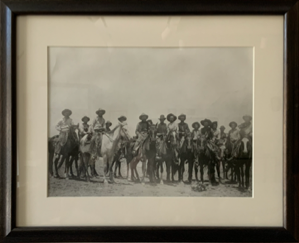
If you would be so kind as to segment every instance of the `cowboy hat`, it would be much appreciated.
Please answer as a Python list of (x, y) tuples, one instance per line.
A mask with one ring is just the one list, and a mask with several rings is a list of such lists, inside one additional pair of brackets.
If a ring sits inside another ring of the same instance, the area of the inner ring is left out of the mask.
[(153, 125), (153, 121), (150, 119), (148, 121), (147, 119), (147, 123), (150, 125)]
[(173, 114), (171, 113), (167, 115), (167, 120), (170, 121), (170, 117), (173, 116), (174, 117), (174, 121), (178, 118)]
[(186, 115), (184, 114), (182, 114), (178, 116), (178, 119), (186, 119)]
[(124, 116), (121, 116), (117, 119), (121, 122), (126, 121), (128, 119)]
[(139, 116), (140, 121), (142, 118), (142, 117), (146, 117), (146, 120), (148, 117), (149, 116), (143, 113)]
[(236, 127), (237, 125), (237, 123), (233, 121), (229, 123), (229, 125), (231, 128), (234, 123)]
[(213, 124), (212, 125), (216, 124), (218, 127), (218, 123), (219, 122), (215, 121), (211, 123)]
[(223, 126), (220, 127), (221, 130), (226, 128)]
[(166, 120), (165, 116), (164, 115), (160, 115), (159, 121), (160, 120)]
[(243, 120), (249, 119), (251, 122), (252, 118), (250, 115), (244, 115), (243, 118)]
[(100, 108), (100, 109), (97, 110), (96, 113), (97, 114), (99, 115), (100, 112), (102, 115), (105, 114), (106, 111), (105, 110)]
[(84, 120), (87, 120), (87, 122), (90, 121), (90, 118), (86, 116), (85, 116), (81, 119), (84, 123)]
[(204, 127), (204, 123), (207, 122), (209, 127), (210, 125), (211, 127), (212, 122), (210, 121), (212, 120), (206, 119), (205, 119), (200, 122)]
[(197, 124), (200, 129), (200, 123), (198, 122), (194, 122), (192, 125), (193, 128), (195, 128), (195, 124), (196, 126)]
[(110, 123), (109, 119), (107, 122), (106, 120), (106, 124), (110, 124), (111, 127), (112, 123), (111, 121)]
[(62, 112), (62, 115), (65, 116), (67, 115), (67, 112), (69, 117), (72, 113), (72, 111), (68, 109), (64, 109)]

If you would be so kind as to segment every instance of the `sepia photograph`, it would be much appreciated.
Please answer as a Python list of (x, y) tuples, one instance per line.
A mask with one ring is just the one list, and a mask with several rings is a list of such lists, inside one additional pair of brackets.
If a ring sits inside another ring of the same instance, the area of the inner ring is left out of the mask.
[(48, 47), (48, 197), (199, 197), (253, 197), (253, 48), (249, 47), (179, 47), (144, 47), (140, 48), (122, 47)]

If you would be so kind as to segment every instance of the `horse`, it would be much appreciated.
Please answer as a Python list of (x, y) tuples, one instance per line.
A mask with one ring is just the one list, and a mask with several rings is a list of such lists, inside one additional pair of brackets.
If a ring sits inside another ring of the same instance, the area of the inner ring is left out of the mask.
[[(115, 179), (117, 177), (123, 178), (123, 176), (121, 174), (121, 161), (124, 157), (125, 158), (126, 149), (125, 145), (121, 144), (121, 146), (114, 156), (113, 160), (113, 164), (112, 167), (115, 163), (114, 171), (114, 175)], [(118, 171), (118, 176), (117, 173), (117, 169)]]
[[(202, 136), (198, 142), (199, 142), (198, 156), (198, 165), (200, 166), (200, 170), (201, 182), (204, 183), (203, 177), (204, 173), (204, 167), (207, 166), (208, 168), (208, 175), (210, 183), (210, 184), (214, 185), (216, 184), (215, 175), (215, 167), (216, 157), (216, 153), (211, 146), (213, 146), (208, 139), (203, 136)], [(196, 179), (198, 182), (198, 175), (197, 177), (198, 169), (196, 165), (195, 170)]]
[(174, 183), (174, 176), (177, 170), (178, 170), (179, 161), (178, 144), (177, 133), (176, 131), (172, 131), (168, 134), (166, 142), (166, 156), (164, 157), (166, 164), (167, 182), (170, 182), (170, 175), (171, 173), (171, 178)]
[(52, 177), (54, 175), (53, 170), (53, 161), (55, 149), (55, 145), (58, 141), (59, 136), (57, 135), (54, 136), (48, 139), (48, 151), (49, 155), (48, 162), (48, 171), (50, 176)]
[(185, 135), (185, 139), (180, 149), (179, 156), (180, 161), (178, 170), (179, 172), (179, 182), (183, 182), (183, 176), (185, 169), (185, 163), (187, 160), (188, 166), (188, 182), (191, 183), (192, 181), (192, 175), (194, 163), (194, 156), (192, 142), (191, 133)]
[(157, 126), (157, 124), (155, 125), (151, 125), (149, 129), (149, 133), (148, 142), (149, 144), (148, 149), (146, 149), (145, 155), (148, 161), (148, 172), (150, 183), (156, 183), (155, 173), (156, 161), (156, 155), (157, 151), (156, 144)]
[(252, 145), (247, 137), (245, 137), (241, 139), (239, 147), (237, 150), (237, 153), (235, 157), (235, 167), (238, 180), (239, 184), (239, 189), (240, 187), (244, 188), (244, 165), (245, 167), (245, 185), (247, 190), (249, 187), (249, 182), (250, 170), (252, 162)]
[(112, 184), (114, 181), (114, 175), (112, 165), (113, 162), (113, 158), (117, 150), (117, 147), (120, 141), (120, 139), (125, 139), (123, 140), (129, 141), (131, 138), (126, 127), (126, 126), (128, 124), (119, 122), (119, 123), (110, 133), (109, 131), (109, 135), (104, 134), (102, 137), (102, 143), (100, 150), (100, 154), (97, 153), (98, 160), (101, 155), (103, 159), (104, 169), (104, 184), (108, 184), (108, 182), (106, 178), (106, 174), (107, 176), (108, 174), (109, 180)]
[[(79, 151), (79, 146), (76, 132), (75, 132), (79, 127), (79, 123), (78, 125), (74, 125), (70, 126), (68, 132), (67, 130), (66, 134), (67, 137), (65, 143), (62, 145), (60, 145), (61, 147), (59, 154), (55, 153), (55, 150), (54, 153), (56, 157), (54, 160), (55, 169), (55, 173), (54, 177), (59, 177), (58, 169), (62, 166), (63, 162), (65, 162), (65, 178), (69, 180), (69, 170), (72, 165), (73, 160), (74, 161), (76, 162), (77, 173), (78, 175), (78, 167), (77, 162)], [(60, 158), (61, 155), (62, 157), (59, 165), (58, 167), (58, 162)], [(58, 138), (57, 141), (56, 146), (58, 145), (57, 143), (60, 142)], [(71, 168), (71, 172), (72, 176), (74, 176), (72, 170)]]

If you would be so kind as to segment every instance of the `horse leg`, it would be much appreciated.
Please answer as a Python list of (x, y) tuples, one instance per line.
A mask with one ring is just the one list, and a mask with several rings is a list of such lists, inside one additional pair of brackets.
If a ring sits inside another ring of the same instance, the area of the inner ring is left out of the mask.
[[(104, 155), (103, 158), (103, 175), (104, 179), (103, 181), (106, 186), (108, 183), (106, 176), (106, 175), (108, 168), (108, 160), (107, 155)], [(99, 157), (98, 158), (99, 160)]]
[(50, 151), (52, 152), (49, 152), (49, 156), (48, 167), (49, 176), (53, 177), (53, 164), (54, 152)]
[(112, 157), (108, 157), (108, 162), (107, 160), (108, 164), (107, 162), (108, 165), (107, 172), (108, 173), (110, 182), (113, 183), (115, 182), (114, 179), (113, 166), (112, 168), (113, 160), (113, 155)]
[(166, 161), (166, 168), (167, 178), (167, 182), (170, 182), (170, 172), (172, 165), (171, 166), (171, 161), (172, 160), (168, 159)]
[(192, 176), (193, 172), (194, 160), (192, 159), (191, 158), (188, 162), (188, 182), (191, 183), (192, 183), (192, 178), (193, 174)]
[(54, 158), (54, 162), (55, 172), (54, 176), (55, 178), (59, 178), (58, 167), (58, 163), (60, 156), (61, 155), (55, 154), (57, 155), (53, 156), (57, 158)]
[(112, 166), (115, 164), (114, 171), (114, 175), (116, 179), (117, 176), (117, 170), (118, 160), (114, 160)]
[(249, 183), (250, 171), (250, 161), (247, 161), (245, 167), (245, 173), (246, 185), (246, 189), (250, 188), (249, 187)]
[(241, 167), (241, 185), (244, 189), (244, 164), (242, 164)]
[(200, 162), (200, 174), (202, 185), (204, 182), (204, 173), (203, 162)]
[(142, 174), (143, 172), (142, 180), (142, 184), (144, 184), (145, 178), (147, 173), (146, 164), (146, 160), (144, 161), (142, 161)]
[(65, 156), (65, 179), (67, 179), (68, 181), (69, 177), (69, 173), (70, 167), (71, 157), (69, 156)]

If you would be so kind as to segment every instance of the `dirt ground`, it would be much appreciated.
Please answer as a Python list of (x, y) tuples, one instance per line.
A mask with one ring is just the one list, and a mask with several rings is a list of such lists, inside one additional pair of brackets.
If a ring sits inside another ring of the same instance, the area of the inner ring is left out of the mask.
[[(165, 182), (166, 178), (166, 169), (164, 164), (164, 171), (163, 175), (164, 183), (154, 185), (149, 183), (149, 179), (147, 177), (144, 184), (140, 183), (136, 183), (123, 178), (115, 178), (115, 184), (104, 184), (102, 174), (103, 168), (101, 160), (96, 163), (96, 170), (101, 175), (97, 178), (91, 178), (91, 182), (87, 182), (83, 179), (71, 178), (67, 181), (64, 177), (64, 165), (59, 171), (60, 178), (49, 178), (49, 185), (48, 196), (71, 197), (103, 196), (107, 197), (114, 196), (154, 196), (194, 197), (252, 197), (252, 190), (239, 189), (237, 183), (233, 183), (229, 180), (222, 179), (220, 183), (215, 186), (211, 186), (208, 180), (207, 174), (207, 170), (204, 171), (204, 185), (202, 186), (195, 181), (195, 172), (193, 172), (193, 182), (190, 184), (174, 182), (168, 183)], [(126, 177), (127, 173), (127, 166), (125, 161), (121, 163), (121, 173), (123, 177)], [(137, 167), (139, 175), (142, 176), (141, 163), (139, 163)], [(187, 164), (185, 166), (184, 180), (187, 180)], [(221, 169), (221, 177), (223, 177), (223, 173)], [(174, 179), (178, 179), (176, 174)], [(216, 174), (216, 179), (218, 182), (218, 177)], [(76, 171), (74, 168), (74, 172), (76, 176)], [(252, 185), (251, 180), (249, 185)]]

